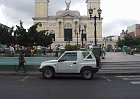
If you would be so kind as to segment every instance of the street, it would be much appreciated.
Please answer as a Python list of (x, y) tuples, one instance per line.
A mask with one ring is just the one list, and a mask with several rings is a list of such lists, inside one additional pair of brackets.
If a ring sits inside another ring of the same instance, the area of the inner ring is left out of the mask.
[(96, 74), (92, 80), (83, 80), (81, 77), (77, 76), (58, 76), (51, 80), (48, 80), (44, 79), (40, 76), (0, 76), (0, 98), (3, 99), (139, 99), (140, 95), (139, 93), (140, 91), (140, 76), (138, 75), (127, 75), (129, 76), (121, 75), (118, 76), (114, 75), (100, 75)]

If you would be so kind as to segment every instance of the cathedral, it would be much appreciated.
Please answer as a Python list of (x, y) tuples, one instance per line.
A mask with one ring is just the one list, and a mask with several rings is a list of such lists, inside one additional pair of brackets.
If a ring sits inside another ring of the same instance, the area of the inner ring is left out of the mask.
[[(62, 45), (66, 45), (68, 43), (75, 45), (76, 44), (80, 45), (79, 44), (83, 46), (89, 44), (94, 44), (95, 38), (94, 32), (95, 32), (94, 26), (95, 22), (94, 19), (90, 19), (90, 15), (88, 12), (88, 11), (91, 7), (93, 10), (92, 16), (98, 16), (98, 11), (97, 11), (100, 7), (100, 0), (85, 0), (86, 5), (87, 3), (87, 15), (81, 16), (79, 11), (75, 10), (70, 10), (70, 8), (72, 0), (70, 2), (64, 1), (66, 5), (63, 5), (67, 7), (63, 10), (58, 10), (54, 16), (49, 16), (48, 14), (48, 10), (49, 2), (51, 2), (51, 0), (35, 0), (35, 16), (33, 17), (34, 23), (34, 24), (39, 22), (42, 24), (38, 26), (38, 30), (46, 30), (51, 34), (53, 42), (52, 46), (58, 45), (58, 44)], [(97, 42), (99, 45), (102, 41), (102, 17), (100, 21), (97, 17), (96, 24), (97, 38)]]

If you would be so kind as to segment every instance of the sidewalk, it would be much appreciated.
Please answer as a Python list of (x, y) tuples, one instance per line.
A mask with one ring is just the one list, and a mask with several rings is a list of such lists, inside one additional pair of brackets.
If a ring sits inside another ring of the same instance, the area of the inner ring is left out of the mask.
[(108, 52), (106, 55), (105, 59), (101, 59), (101, 68), (98, 73), (101, 74), (140, 74), (140, 64), (139, 66), (140, 62), (140, 55), (132, 55), (124, 54), (121, 52)]
[(140, 61), (140, 55), (134, 55), (124, 54), (121, 52), (107, 52), (106, 55), (105, 59), (101, 59), (101, 62), (120, 62), (133, 61)]

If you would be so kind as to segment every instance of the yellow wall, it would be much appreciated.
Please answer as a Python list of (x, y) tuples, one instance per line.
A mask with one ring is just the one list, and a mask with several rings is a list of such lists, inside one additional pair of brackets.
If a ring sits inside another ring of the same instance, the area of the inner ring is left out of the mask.
[(48, 0), (35, 0), (36, 3), (35, 4), (36, 13), (35, 14), (36, 17), (47, 17), (48, 15)]

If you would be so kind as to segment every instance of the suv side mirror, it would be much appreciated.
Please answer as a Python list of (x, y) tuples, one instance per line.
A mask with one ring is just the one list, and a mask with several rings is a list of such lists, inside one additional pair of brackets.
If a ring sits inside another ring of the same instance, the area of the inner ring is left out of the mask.
[(58, 62), (62, 62), (66, 61), (66, 57), (65, 59), (59, 59)]

